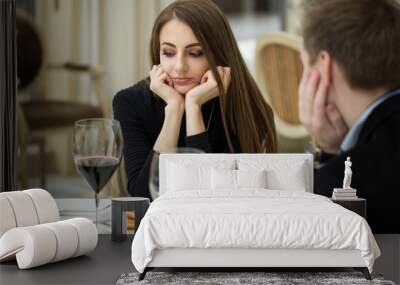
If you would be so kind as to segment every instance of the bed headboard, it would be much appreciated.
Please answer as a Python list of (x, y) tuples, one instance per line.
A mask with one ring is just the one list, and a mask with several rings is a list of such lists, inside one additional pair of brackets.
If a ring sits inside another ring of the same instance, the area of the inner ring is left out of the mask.
[[(159, 161), (159, 189), (160, 195), (167, 191), (168, 179), (171, 179), (168, 174), (168, 169), (173, 165), (183, 165), (186, 167), (201, 167), (208, 166), (220, 168), (238, 169), (241, 170), (266, 169), (271, 175), (267, 180), (277, 187), (270, 187), (275, 189), (285, 187), (284, 185), (289, 185), (294, 183), (296, 187), (305, 191), (313, 193), (313, 156), (310, 154), (219, 154), (210, 153), (204, 154), (195, 154), (175, 153), (173, 154), (161, 154)], [(277, 189), (280, 190), (291, 190), (289, 189)]]

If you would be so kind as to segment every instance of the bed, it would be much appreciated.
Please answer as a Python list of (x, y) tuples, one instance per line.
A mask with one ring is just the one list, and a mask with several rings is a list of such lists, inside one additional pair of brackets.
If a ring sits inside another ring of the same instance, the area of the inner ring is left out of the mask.
[(305, 154), (160, 154), (159, 171), (160, 197), (153, 202), (142, 220), (132, 243), (132, 262), (140, 274), (139, 279), (143, 279), (148, 271), (155, 268), (211, 267), (236, 268), (242, 271), (246, 268), (295, 267), (351, 267), (362, 271), (365, 277), (370, 280), (374, 261), (380, 254), (379, 248), (365, 219), (322, 196), (313, 194), (313, 156)]

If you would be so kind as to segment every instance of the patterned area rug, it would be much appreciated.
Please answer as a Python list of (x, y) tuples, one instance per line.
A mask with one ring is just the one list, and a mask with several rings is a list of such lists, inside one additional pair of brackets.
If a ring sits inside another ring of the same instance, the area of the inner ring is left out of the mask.
[(117, 285), (155, 284), (159, 285), (168, 284), (174, 285), (195, 284), (231, 285), (236, 284), (240, 285), (251, 284), (283, 285), (312, 284), (342, 285), (351, 284), (359, 284), (396, 285), (391, 281), (384, 280), (382, 276), (378, 275), (372, 275), (373, 281), (366, 280), (361, 272), (270, 272), (148, 272), (144, 280), (138, 281), (139, 273), (132, 273), (122, 274), (117, 283)]

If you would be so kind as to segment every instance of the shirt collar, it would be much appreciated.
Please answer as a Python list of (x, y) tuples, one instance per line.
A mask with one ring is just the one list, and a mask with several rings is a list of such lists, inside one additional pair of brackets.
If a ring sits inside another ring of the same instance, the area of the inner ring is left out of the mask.
[(366, 120), (375, 108), (388, 99), (393, 96), (400, 94), (400, 88), (389, 91), (372, 102), (363, 112), (356, 121), (354, 125), (350, 129), (346, 135), (340, 147), (341, 151), (344, 152), (351, 150), (356, 144), (359, 138), (360, 133), (363, 126)]

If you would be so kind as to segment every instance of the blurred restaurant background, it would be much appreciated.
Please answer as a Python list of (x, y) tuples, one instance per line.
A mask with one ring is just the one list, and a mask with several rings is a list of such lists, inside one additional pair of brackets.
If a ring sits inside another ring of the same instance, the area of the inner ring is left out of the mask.
[[(146, 76), (149, 70), (149, 41), (153, 22), (160, 11), (173, 0), (17, 0), (18, 107), (18, 184), (21, 189), (37, 187), (45, 188), (55, 197), (92, 197), (93, 192), (76, 171), (72, 156), (72, 134), (74, 121), (84, 118), (97, 117), (112, 117), (112, 100), (117, 91), (130, 86)], [(227, 16), (247, 65), (260, 86), (266, 99), (273, 107), (279, 135), (279, 152), (303, 152), (309, 140), (308, 133), (299, 125), (297, 107), (297, 87), (302, 71), (299, 55), (302, 40), (298, 37), (302, 0), (214, 0)], [(118, 196), (127, 195), (123, 164), (101, 196)]]

